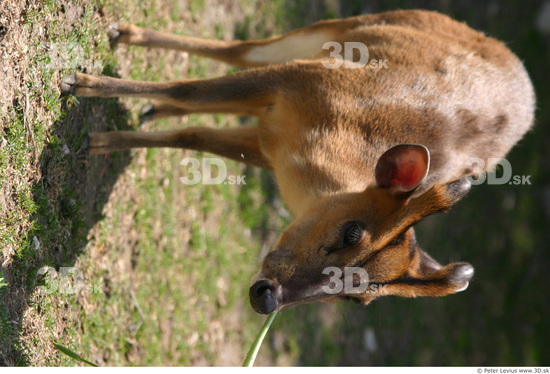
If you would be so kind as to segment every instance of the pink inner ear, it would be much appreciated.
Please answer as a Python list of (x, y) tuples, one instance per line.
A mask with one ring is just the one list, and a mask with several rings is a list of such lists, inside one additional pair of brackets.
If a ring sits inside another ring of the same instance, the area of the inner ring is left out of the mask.
[(422, 161), (409, 158), (411, 156), (415, 157), (415, 155), (410, 154), (403, 155), (401, 160), (397, 162), (401, 164), (397, 167), (392, 169), (392, 178), (390, 182), (390, 187), (396, 185), (400, 185), (406, 190), (414, 188), (421, 182), (425, 175), (421, 175), (421, 171), (425, 171), (425, 167), (421, 166)]
[(424, 146), (416, 145), (399, 145), (388, 150), (381, 156), (377, 164), (375, 172), (378, 186), (384, 188), (388, 188), (393, 192), (405, 192), (413, 190), (421, 184), (427, 174), (429, 166), (429, 152)]

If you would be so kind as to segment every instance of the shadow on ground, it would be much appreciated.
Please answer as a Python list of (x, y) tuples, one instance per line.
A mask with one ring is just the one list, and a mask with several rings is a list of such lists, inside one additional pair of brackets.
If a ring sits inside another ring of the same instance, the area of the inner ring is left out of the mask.
[(86, 245), (89, 231), (102, 217), (102, 210), (118, 178), (130, 161), (130, 152), (119, 152), (105, 156), (88, 157), (86, 148), (87, 132), (128, 129), (129, 118), (128, 113), (115, 99), (95, 99), (79, 98), (79, 104), (68, 107), (65, 102), (65, 117), (52, 127), (50, 141), (40, 156), (41, 180), (33, 187), (33, 196), (38, 208), (34, 218), (36, 225), (29, 235), (27, 248), (7, 267), (3, 271), (9, 285), (2, 295), (2, 303), (6, 305), (12, 333), (9, 337), (3, 337), (0, 347), (0, 365), (26, 365), (26, 360), (19, 340), (25, 328), (22, 324), (23, 316), (29, 307), (29, 297), (35, 288), (45, 284), (45, 275), (38, 275), (39, 267), (47, 266), (59, 272), (60, 267), (73, 267)]

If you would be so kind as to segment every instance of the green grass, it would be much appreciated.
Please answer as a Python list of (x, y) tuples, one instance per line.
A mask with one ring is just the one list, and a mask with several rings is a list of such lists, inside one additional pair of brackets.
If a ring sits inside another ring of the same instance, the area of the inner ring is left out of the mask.
[[(50, 46), (70, 46), (78, 56), (78, 63), (61, 70), (55, 56), (43, 49), (44, 39), (30, 40), (32, 76), (25, 83), (31, 99), (41, 98), (51, 127), (38, 118), (27, 117), (23, 105), (13, 107), (9, 129), (2, 136), (9, 146), (0, 148), (0, 165), (10, 165), (10, 172), (0, 174), (0, 187), (14, 176), (28, 174), (31, 154), (35, 151), (44, 176), (16, 186), (16, 208), (1, 218), (0, 246), (12, 245), (16, 253), (11, 277), (13, 284), (29, 293), (28, 303), (43, 323), (42, 338), (21, 338), (22, 327), (6, 324), (6, 308), (0, 308), (0, 335), (9, 337), (3, 344), (15, 352), (18, 365), (75, 365), (71, 358), (52, 352), (50, 357), (36, 356), (36, 348), (54, 337), (62, 345), (87, 357), (106, 357), (105, 365), (132, 365), (192, 364), (198, 354), (208, 362), (215, 363), (219, 352), (216, 341), (225, 316), (238, 313), (238, 324), (244, 326), (243, 331), (225, 331), (239, 346), (238, 352), (245, 353), (262, 318), (254, 315), (245, 304), (250, 279), (256, 270), (259, 238), (258, 230), (263, 229), (268, 215), (258, 171), (247, 170), (247, 186), (179, 186), (181, 151), (147, 150), (145, 160), (146, 176), (135, 178), (134, 196), (140, 201), (121, 201), (113, 204), (108, 218), (104, 219), (88, 207), (81, 185), (83, 163), (79, 148), (85, 132), (96, 125), (86, 112), (102, 110), (101, 118), (108, 121), (101, 128), (119, 128), (124, 123), (135, 126), (137, 115), (120, 110), (113, 100), (61, 98), (57, 87), (49, 83), (76, 70), (114, 75), (117, 63), (104, 35), (98, 34), (97, 6), (110, 13), (120, 13), (125, 3), (105, 0), (83, 5), (81, 16), (72, 28), (65, 27), (56, 15), (61, 9), (57, 2), (47, 1), (39, 8), (29, 11), (25, 21), (28, 27), (40, 22), (48, 32)], [(58, 294), (39, 296), (36, 287), (47, 285), (46, 279), (36, 273), (45, 265), (55, 270), (62, 266), (77, 266), (86, 275), (86, 284), (96, 288), (83, 295)], [(130, 273), (113, 275), (108, 268), (97, 267), (89, 252), (96, 248), (108, 248), (110, 252), (105, 258), (113, 264), (128, 252), (112, 240), (123, 237), (129, 211), (135, 211), (132, 224), (139, 233)], [(134, 58), (129, 78), (136, 80), (156, 80), (163, 75), (164, 55), (153, 65), (143, 60), (141, 48), (129, 47), (128, 54)], [(117, 176), (126, 166), (128, 153), (109, 155), (109, 166), (106, 172), (114, 175), (105, 186), (98, 184), (97, 210), (104, 204)], [(211, 62), (191, 56), (187, 75), (196, 78), (211, 77)], [(228, 126), (228, 122), (221, 116), (206, 120), (200, 116), (191, 116), (187, 126)], [(192, 209), (196, 217), (188, 222), (189, 237), (182, 237), (181, 213), (179, 209)], [(138, 23), (142, 26), (160, 28), (167, 22), (151, 16)], [(229, 175), (240, 175), (245, 171), (238, 163), (228, 162)], [(58, 337), (60, 306), (65, 304), (64, 333)], [(206, 11), (205, 2), (195, 1), (190, 5), (194, 12)], [(159, 121), (154, 128), (164, 129), (174, 125), (173, 121)], [(153, 2), (142, 9), (147, 12), (156, 12), (160, 3)], [(144, 165), (130, 165), (127, 172), (137, 174)], [(95, 239), (90, 246), (88, 234), (96, 222)], [(81, 306), (82, 296), (93, 307), (93, 313)], [(220, 37), (224, 32), (222, 25), (216, 25), (213, 32)], [(161, 323), (172, 321), (169, 335)], [(30, 125), (34, 136), (32, 145), (27, 138)], [(16, 222), (26, 222), (23, 232)], [(24, 313), (16, 305), (10, 311)], [(227, 223), (216, 230), (215, 222)], [(131, 100), (127, 103), (135, 108), (137, 101)], [(171, 310), (162, 309), (161, 304), (170, 305)], [(138, 305), (145, 318), (141, 322)], [(179, 206), (169, 202), (181, 201)], [(245, 323), (251, 319), (259, 323)], [(218, 325), (213, 331), (212, 321)]]
[[(12, 329), (9, 324), (9, 320), (4, 308), (0, 308), (0, 344), (5, 344), (4, 339), (9, 336), (13, 334)], [(6, 286), (8, 285), (3, 277), (3, 273), (0, 269), (0, 296), (3, 296), (6, 292)]]
[[(96, 66), (110, 67), (113, 63), (106, 39), (94, 37), (97, 26), (94, 4), (85, 5), (82, 15), (73, 29), (62, 28), (56, 17), (61, 8), (59, 2), (47, 1), (40, 6), (30, 10), (25, 19), (25, 25), (35, 31), (26, 48), (30, 58), (24, 83), (25, 94), (18, 97), (7, 115), (7, 122), (0, 137), (5, 146), (0, 147), (0, 188), (12, 189), (14, 198), (9, 210), (0, 215), (0, 248), (11, 247), (14, 251), (10, 277), (13, 287), (24, 293), (32, 293), (38, 284), (37, 271), (42, 265), (59, 266), (74, 261), (75, 248), (81, 248), (86, 235), (83, 215), (78, 197), (66, 176), (74, 172), (74, 156), (79, 148), (86, 128), (73, 135), (64, 129), (58, 131), (50, 124), (62, 122), (65, 114), (77, 103), (76, 98), (60, 98), (56, 77), (70, 73), (80, 66), (72, 65), (70, 69), (55, 63), (55, 57), (49, 49), (67, 45), (75, 47), (81, 61), (94, 60)], [(4, 337), (0, 350), (13, 354), (13, 350), (20, 353), (15, 357), (17, 365), (32, 364), (25, 352), (27, 346), (31, 346), (36, 342), (20, 340), (21, 325), (0, 323), (0, 336)], [(29, 300), (30, 307), (40, 308), (46, 327), (51, 329), (57, 317), (57, 313), (50, 299), (46, 298), (38, 302)], [(21, 313), (19, 300), (11, 305), (3, 302), (0, 306), (0, 320), (4, 320), (9, 313)], [(47, 41), (37, 35), (38, 25), (48, 32)], [(41, 101), (41, 112), (38, 116), (30, 105)], [(40, 171), (47, 173), (44, 179), (40, 177)], [(73, 48), (67, 57), (75, 53)], [(6, 293), (7, 300), (14, 301)]]

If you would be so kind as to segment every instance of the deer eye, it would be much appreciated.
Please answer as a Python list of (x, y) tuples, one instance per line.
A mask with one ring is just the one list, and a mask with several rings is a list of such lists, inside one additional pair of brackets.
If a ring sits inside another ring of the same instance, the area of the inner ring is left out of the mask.
[(361, 239), (363, 235), (363, 230), (358, 222), (352, 222), (347, 225), (343, 236), (342, 243), (342, 247), (346, 247), (354, 245), (358, 243)]

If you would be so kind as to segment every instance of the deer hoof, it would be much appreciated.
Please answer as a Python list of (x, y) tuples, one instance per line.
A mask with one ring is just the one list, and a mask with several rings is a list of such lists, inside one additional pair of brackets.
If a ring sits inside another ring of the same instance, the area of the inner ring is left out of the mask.
[(60, 87), (61, 91), (62, 94), (73, 95), (75, 95), (77, 79), (77, 75), (76, 74), (72, 74), (64, 78), (63, 82)]
[(90, 140), (89, 133), (86, 131), (82, 138), (80, 148), (83, 153), (87, 153), (89, 152), (90, 144)]
[(155, 108), (153, 104), (147, 104), (147, 105), (143, 107), (140, 113), (140, 122), (142, 123), (154, 120)]
[(118, 23), (114, 23), (109, 27), (108, 32), (108, 34), (111, 45), (118, 43), (121, 34), (120, 32), (119, 25)]

